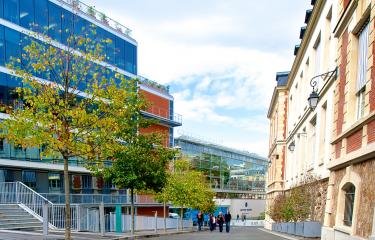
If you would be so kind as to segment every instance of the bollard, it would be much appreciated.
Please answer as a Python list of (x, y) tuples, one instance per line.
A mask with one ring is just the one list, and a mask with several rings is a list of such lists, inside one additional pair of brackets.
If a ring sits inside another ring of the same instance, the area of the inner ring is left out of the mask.
[(48, 202), (46, 201), (44, 201), (42, 209), (43, 215), (43, 235), (45, 238), (48, 234)]
[(154, 230), (156, 234), (157, 231), (157, 211), (155, 211), (155, 229)]
[(105, 234), (105, 226), (104, 211), (104, 204), (102, 201), (101, 204), (99, 206), (99, 219), (101, 235), (104, 236)]

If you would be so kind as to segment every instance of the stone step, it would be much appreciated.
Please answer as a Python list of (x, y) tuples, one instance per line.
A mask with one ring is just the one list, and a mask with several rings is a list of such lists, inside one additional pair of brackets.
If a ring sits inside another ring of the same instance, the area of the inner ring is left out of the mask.
[(40, 223), (40, 221), (39, 220), (32, 217), (26, 217), (28, 218), (18, 219), (12, 218), (0, 219), (0, 225), (4, 224), (21, 223), (27, 222), (30, 223)]

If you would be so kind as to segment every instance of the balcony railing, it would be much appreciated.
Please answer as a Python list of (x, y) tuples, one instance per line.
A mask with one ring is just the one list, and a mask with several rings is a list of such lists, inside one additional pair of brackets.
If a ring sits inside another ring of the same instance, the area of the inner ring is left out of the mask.
[(162, 108), (154, 105), (153, 105), (149, 107), (145, 112), (152, 114), (167, 120), (176, 122), (182, 124), (182, 117), (180, 114), (176, 114), (170, 115), (169, 109)]
[(156, 89), (162, 92), (169, 94), (169, 86), (167, 86), (160, 84), (155, 81), (149, 79), (142, 76), (137, 76), (137, 77), (140, 81), (142, 83), (148, 86)]
[[(129, 197), (125, 194), (120, 194), (116, 195), (112, 194), (70, 194), (70, 200), (72, 204), (92, 204), (97, 205), (102, 202), (105, 204), (130, 204), (130, 195)], [(50, 201), (55, 204), (65, 204), (65, 194), (57, 193), (40, 193), (40, 195), (44, 197)], [(159, 204), (159, 202), (155, 201), (151, 195), (135, 195), (134, 200), (135, 204)]]
[(74, 9), (72, 10), (78, 11), (84, 14), (89, 17), (95, 21), (103, 24), (110, 28), (111, 28), (117, 32), (130, 36), (131, 32), (131, 30), (120, 23), (114, 20), (107, 16), (102, 12), (96, 10), (93, 6), (89, 6), (82, 2), (78, 0), (58, 0), (61, 2), (68, 5)]

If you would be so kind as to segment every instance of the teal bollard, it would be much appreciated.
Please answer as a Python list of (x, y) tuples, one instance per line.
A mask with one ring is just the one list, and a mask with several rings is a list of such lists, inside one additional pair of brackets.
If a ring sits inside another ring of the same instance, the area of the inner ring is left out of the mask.
[(120, 205), (116, 205), (115, 213), (116, 215), (116, 228), (115, 228), (117, 233), (121, 233), (122, 231), (122, 216), (121, 205), (119, 204)]

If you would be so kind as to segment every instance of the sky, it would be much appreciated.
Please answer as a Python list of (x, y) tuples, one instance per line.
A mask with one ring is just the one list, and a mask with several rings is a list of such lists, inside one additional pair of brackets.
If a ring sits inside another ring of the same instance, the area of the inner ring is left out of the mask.
[(185, 134), (223, 145), (259, 154), (266, 157), (268, 153), (269, 122), (267, 118), (267, 112), (276, 83), (275, 76), (277, 71), (290, 71), (294, 58), (293, 52), (295, 44), (299, 44), (299, 28), (304, 25), (305, 11), (311, 7), (310, 0), (164, 0), (82, 0), (87, 4), (104, 13), (132, 30), (131, 36), (138, 42), (138, 74), (169, 86), (175, 101), (175, 112), (182, 115), (183, 126), (175, 129), (175, 136)]

